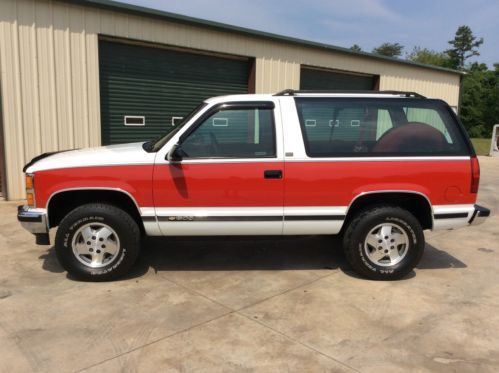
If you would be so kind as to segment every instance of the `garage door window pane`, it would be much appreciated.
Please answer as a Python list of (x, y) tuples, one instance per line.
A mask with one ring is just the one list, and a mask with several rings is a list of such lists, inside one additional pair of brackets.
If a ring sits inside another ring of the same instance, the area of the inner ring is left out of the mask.
[(254, 109), (226, 110), (217, 112), (204, 121), (182, 144), (182, 150), (187, 158), (259, 158), (276, 157), (273, 113), (271, 109)]

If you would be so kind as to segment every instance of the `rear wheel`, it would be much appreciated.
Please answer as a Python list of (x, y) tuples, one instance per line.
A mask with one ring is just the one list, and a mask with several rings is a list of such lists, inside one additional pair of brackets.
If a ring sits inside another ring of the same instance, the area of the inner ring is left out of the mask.
[(61, 265), (73, 276), (80, 279), (91, 281), (102, 281), (115, 279), (127, 273), (138, 257), (140, 246), (140, 231), (137, 224), (129, 214), (117, 207), (111, 205), (94, 203), (81, 206), (73, 210), (62, 220), (56, 233), (55, 246), (56, 254)]
[(402, 208), (389, 206), (382, 206), (365, 210), (355, 217), (345, 231), (343, 246), (348, 260), (357, 273), (368, 278), (376, 280), (394, 280), (405, 276), (417, 265), (422, 256), (425, 244), (423, 231), (419, 222), (411, 213)]

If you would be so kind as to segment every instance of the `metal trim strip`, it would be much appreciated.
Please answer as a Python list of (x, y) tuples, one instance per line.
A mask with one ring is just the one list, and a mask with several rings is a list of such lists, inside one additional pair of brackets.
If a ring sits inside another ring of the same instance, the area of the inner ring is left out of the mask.
[[(159, 222), (204, 222), (231, 221), (235, 222), (254, 221), (311, 221), (315, 220), (320, 221), (330, 220), (331, 221), (340, 221), (345, 219), (346, 215), (289, 215), (287, 216), (276, 215), (272, 216), (158, 216), (157, 218)], [(142, 221), (154, 221), (155, 217), (142, 216)]]
[(453, 219), (462, 218), (466, 218), (468, 217), (468, 213), (450, 213), (446, 214), (434, 214), (434, 219)]
[(284, 217), (285, 222), (286, 221), (299, 221), (320, 220), (343, 220), (347, 217), (344, 215), (311, 215), (303, 216), (289, 215)]

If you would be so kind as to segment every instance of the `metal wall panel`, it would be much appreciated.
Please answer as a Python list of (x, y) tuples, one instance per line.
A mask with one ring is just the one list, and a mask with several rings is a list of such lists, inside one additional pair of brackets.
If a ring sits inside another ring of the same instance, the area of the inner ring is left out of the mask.
[(256, 58), (255, 89), (257, 93), (272, 92), (287, 88), (299, 88), (301, 64), (318, 67), (380, 75), (380, 89), (392, 89), (416, 91), (422, 94), (443, 99), (457, 107), (460, 75), (450, 72), (440, 71), (313, 47), (292, 44), (198, 26), (184, 24), (72, 4), (55, 0), (1, 0), (0, 5), (0, 59), (8, 198), (13, 199), (23, 198), (23, 176), (21, 170), (25, 163), (40, 152), (101, 145), (100, 114), (98, 40), (99, 34), (182, 47)]

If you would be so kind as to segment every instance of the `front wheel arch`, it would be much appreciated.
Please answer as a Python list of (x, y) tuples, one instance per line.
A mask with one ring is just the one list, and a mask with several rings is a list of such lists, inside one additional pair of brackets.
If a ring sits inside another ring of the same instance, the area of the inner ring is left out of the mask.
[(58, 191), (51, 195), (47, 203), (48, 224), (50, 228), (57, 227), (66, 215), (76, 208), (82, 205), (92, 203), (102, 203), (112, 205), (121, 209), (128, 213), (135, 221), (138, 225), (142, 235), (144, 235), (145, 231), (139, 208), (137, 203), (133, 197), (127, 192), (117, 189), (93, 189), (74, 189)]

